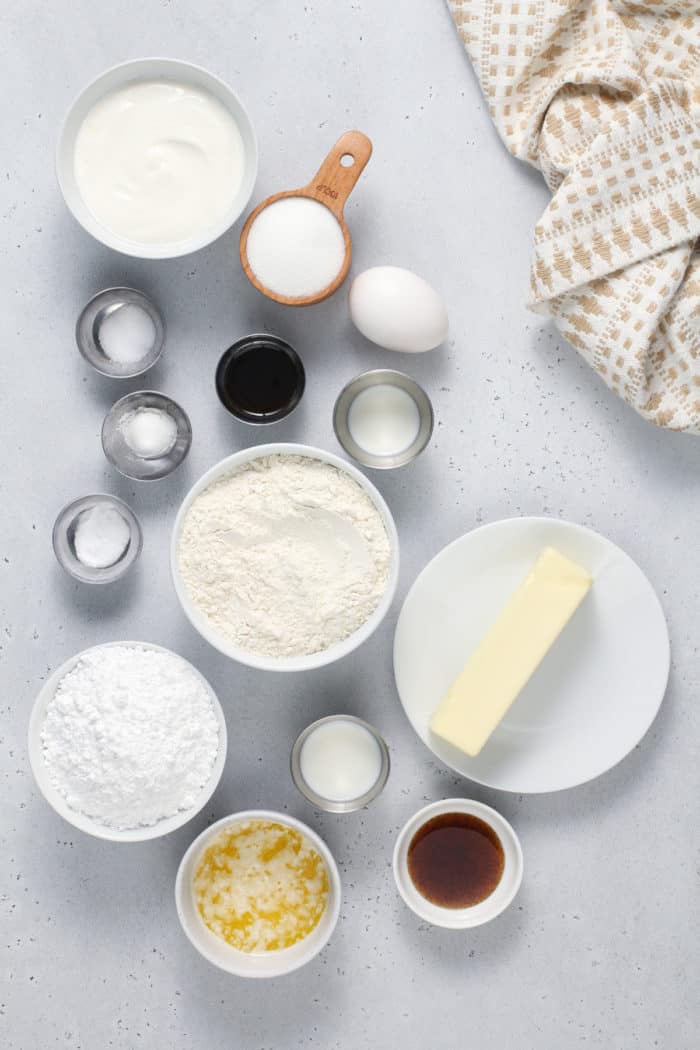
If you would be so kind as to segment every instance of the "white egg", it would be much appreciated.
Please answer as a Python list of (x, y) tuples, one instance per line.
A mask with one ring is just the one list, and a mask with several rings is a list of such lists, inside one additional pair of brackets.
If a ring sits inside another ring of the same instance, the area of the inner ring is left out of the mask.
[(353, 280), (349, 294), (349, 308), (353, 323), (366, 338), (386, 349), (403, 352), (417, 353), (433, 349), (446, 340), (448, 332), (448, 317), (444, 302), (434, 289), (423, 279), (407, 269), (391, 266), (377, 266), (364, 271)]

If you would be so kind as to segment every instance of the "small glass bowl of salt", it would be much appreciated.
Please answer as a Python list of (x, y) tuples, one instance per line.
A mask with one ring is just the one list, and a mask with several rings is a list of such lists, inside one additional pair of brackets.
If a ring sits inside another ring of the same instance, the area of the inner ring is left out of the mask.
[(111, 408), (104, 420), (102, 430), (102, 444), (105, 455), (118, 472), (132, 479), (142, 481), (158, 480), (172, 472), (187, 457), (192, 441), (192, 430), (189, 418), (183, 408), (176, 402), (162, 393), (153, 391), (136, 391), (118, 400)]
[(142, 532), (138, 520), (128, 506), (122, 500), (107, 494), (93, 494), (71, 501), (59, 514), (53, 528), (53, 547), (58, 562), (67, 573), (81, 582), (99, 584), (114, 582), (126, 573), (138, 558), (142, 547)]
[(162, 316), (152, 301), (140, 291), (123, 286), (103, 290), (92, 298), (83, 309), (76, 326), (76, 341), (82, 355), (100, 374), (116, 378), (131, 378), (142, 374), (153, 366), (162, 354), (165, 338), (165, 326)]

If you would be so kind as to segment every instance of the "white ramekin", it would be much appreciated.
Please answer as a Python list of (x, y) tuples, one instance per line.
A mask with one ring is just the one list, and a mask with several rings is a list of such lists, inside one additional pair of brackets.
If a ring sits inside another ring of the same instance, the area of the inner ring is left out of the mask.
[[(127, 255), (145, 259), (163, 259), (183, 256), (207, 246), (228, 230), (244, 211), (251, 197), (257, 174), (258, 158), (256, 137), (249, 117), (240, 99), (225, 82), (201, 67), (176, 59), (152, 57), (128, 61), (110, 68), (85, 87), (71, 105), (60, 133), (56, 156), (56, 165), (58, 180), (66, 205), (85, 230), (106, 246)], [(95, 103), (106, 94), (132, 82), (159, 79), (180, 81), (206, 90), (227, 108), (238, 126), (244, 145), (244, 171), (240, 186), (227, 212), (217, 224), (206, 228), (190, 238), (166, 243), (141, 243), (120, 236), (99, 222), (87, 207), (78, 188), (74, 170), (74, 148), (77, 135), (84, 118)]]
[[(271, 671), (306, 671), (327, 665), (347, 655), (369, 638), (388, 612), (394, 597), (398, 581), (399, 561), (399, 542), (396, 527), (389, 508), (376, 488), (361, 471), (343, 459), (316, 447), (290, 443), (271, 443), (244, 449), (218, 462), (199, 479), (185, 497), (175, 520), (171, 543), (171, 571), (177, 596), (185, 613), (196, 630), (213, 646), (225, 655), (243, 664), (259, 669)], [(179, 570), (179, 542), (185, 516), (194, 499), (216, 480), (235, 471), (255, 459), (276, 454), (301, 456), (326, 462), (343, 471), (355, 480), (371, 499), (381, 516), (387, 532), (392, 552), (391, 566), (386, 587), (380, 603), (363, 625), (346, 639), (324, 650), (309, 655), (277, 658), (257, 654), (233, 645), (213, 629), (189, 598)]]
[[(195, 816), (208, 802), (220, 781), (227, 755), (227, 734), (225, 718), (219, 701), (211, 686), (196, 668), (182, 657), (163, 647), (150, 643), (135, 641), (116, 641), (91, 647), (76, 654), (56, 669), (43, 685), (33, 705), (28, 728), (28, 750), (30, 765), (37, 785), (46, 800), (58, 814), (75, 827), (97, 838), (118, 842), (133, 842), (155, 839), (179, 828)], [(153, 825), (121, 830), (103, 825), (84, 814), (70, 808), (65, 799), (52, 785), (43, 757), (41, 731), (48, 703), (53, 697), (60, 682), (85, 655), (108, 646), (132, 647), (177, 655), (199, 678), (209, 694), (219, 730), (219, 748), (208, 782), (201, 788), (195, 805)]]
[[(481, 925), (496, 917), (509, 906), (519, 889), (523, 873), (523, 857), (518, 837), (510, 824), (494, 809), (477, 801), (458, 798), (439, 801), (425, 806), (406, 822), (398, 837), (393, 854), (393, 872), (398, 891), (405, 902), (419, 917), (434, 925), (452, 929), (464, 929)], [(496, 888), (488, 897), (476, 905), (457, 909), (441, 907), (430, 902), (415, 888), (408, 869), (408, 850), (414, 835), (426, 822), (440, 815), (455, 812), (468, 814), (481, 819), (495, 831), (501, 842), (505, 857), (504, 871)]]
[[(178, 870), (175, 887), (175, 899), (178, 916), (184, 932), (192, 944), (210, 963), (236, 976), (255, 978), (278, 977), (295, 971), (313, 959), (327, 944), (335, 928), (339, 916), (341, 897), (341, 882), (337, 865), (327, 845), (315, 832), (302, 822), (286, 814), (263, 810), (247, 810), (223, 818), (210, 826), (193, 841), (183, 857)], [(327, 867), (329, 883), (329, 890), (326, 908), (318, 924), (305, 938), (289, 948), (260, 954), (246, 953), (234, 948), (210, 931), (201, 918), (197, 909), (192, 886), (195, 866), (202, 852), (221, 829), (239, 822), (254, 819), (272, 820), (302, 832), (321, 855)]]

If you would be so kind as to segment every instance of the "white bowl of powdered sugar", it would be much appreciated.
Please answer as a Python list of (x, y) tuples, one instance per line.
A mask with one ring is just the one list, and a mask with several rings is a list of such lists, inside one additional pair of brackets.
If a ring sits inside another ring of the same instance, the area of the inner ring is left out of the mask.
[(124, 842), (151, 840), (182, 826), (202, 809), (218, 785), (226, 759), (227, 733), (221, 705), (208, 682), (188, 661), (167, 649), (149, 643), (126, 641), (94, 646), (69, 659), (52, 674), (41, 689), (31, 713), (28, 740), (30, 765), (39, 789), (56, 812), (75, 827), (98, 838)]
[(351, 652), (371, 635), (389, 610), (396, 589), (399, 563), (398, 537), (392, 515), (378, 491), (357, 468), (329, 452), (303, 445), (280, 443), (247, 448), (219, 462), (197, 482), (186, 497), (175, 522), (171, 550), (171, 565), (175, 589), (186, 615), (201, 635), (224, 654), (248, 666), (277, 671), (303, 671), (329, 664)]

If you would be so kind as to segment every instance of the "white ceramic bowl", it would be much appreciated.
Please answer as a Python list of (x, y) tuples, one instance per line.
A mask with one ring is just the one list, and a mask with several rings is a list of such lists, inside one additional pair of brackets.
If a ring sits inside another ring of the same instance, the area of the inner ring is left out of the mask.
[[(427, 805), (420, 810), (405, 824), (398, 837), (393, 854), (393, 870), (397, 888), (404, 901), (418, 916), (434, 925), (452, 929), (464, 929), (481, 925), (496, 917), (510, 905), (521, 884), (523, 872), (523, 859), (521, 847), (517, 836), (510, 824), (494, 809), (477, 801), (458, 798), (444, 800)], [(500, 839), (505, 855), (504, 871), (496, 888), (486, 899), (470, 907), (456, 909), (441, 907), (430, 902), (417, 890), (411, 878), (407, 863), (408, 849), (415, 833), (428, 821), (440, 815), (455, 812), (468, 814), (479, 818), (492, 827)]]
[[(325, 947), (335, 928), (339, 916), (341, 897), (341, 881), (336, 863), (327, 845), (311, 828), (289, 815), (267, 810), (249, 810), (233, 814), (218, 821), (201, 833), (188, 848), (179, 866), (175, 887), (176, 908), (183, 930), (192, 944), (208, 961), (227, 972), (241, 977), (264, 978), (281, 976), (295, 971), (310, 961)], [(221, 829), (238, 822), (253, 819), (273, 820), (299, 831), (306, 836), (323, 858), (327, 868), (329, 880), (329, 892), (326, 908), (318, 924), (305, 938), (289, 948), (267, 953), (251, 954), (237, 950), (215, 935), (203, 922), (196, 907), (192, 886), (195, 866), (202, 852)]]
[(219, 727), (219, 750), (209, 780), (201, 789), (195, 805), (153, 825), (123, 830), (105, 826), (69, 807), (64, 797), (57, 792), (51, 782), (43, 759), (41, 737), (41, 731), (48, 703), (54, 695), (59, 683), (83, 656), (106, 645), (112, 646), (135, 647), (178, 655), (158, 645), (137, 641), (117, 641), (88, 648), (73, 656), (54, 671), (44, 684), (35, 700), (30, 717), (28, 733), (28, 749), (30, 765), (37, 785), (46, 800), (58, 814), (75, 827), (97, 838), (118, 842), (132, 842), (150, 840), (160, 837), (180, 827), (195, 816), (207, 803), (218, 785), (225, 764), (227, 749), (227, 733), (225, 720), (221, 706), (211, 686), (196, 668), (183, 658), (179, 657), (196, 674), (208, 691)]
[[(213, 646), (225, 655), (243, 664), (259, 669), (273, 671), (306, 671), (329, 664), (345, 656), (367, 640), (384, 618), (390, 607), (397, 587), (399, 566), (399, 542), (395, 524), (389, 508), (376, 488), (356, 467), (337, 456), (315, 447), (290, 443), (271, 443), (244, 449), (223, 459), (204, 474), (185, 497), (175, 521), (171, 544), (171, 570), (176, 592), (183, 609), (193, 626)], [(235, 471), (253, 460), (275, 454), (303, 456), (331, 464), (352, 477), (372, 500), (384, 522), (392, 550), (392, 560), (389, 577), (384, 594), (377, 608), (359, 629), (342, 641), (324, 650), (309, 655), (277, 658), (257, 654), (233, 645), (215, 631), (190, 599), (180, 573), (178, 553), (180, 536), (185, 516), (194, 499), (216, 480)]]
[[(162, 259), (183, 256), (207, 246), (228, 230), (244, 211), (251, 197), (257, 173), (258, 158), (256, 137), (249, 117), (239, 98), (225, 82), (201, 67), (179, 60), (164, 58), (143, 58), (122, 63), (107, 70), (83, 89), (68, 111), (59, 138), (56, 159), (58, 181), (67, 206), (86, 231), (108, 247), (127, 255), (147, 259)], [(191, 238), (167, 243), (141, 243), (119, 236), (98, 221), (84, 203), (76, 181), (73, 160), (76, 137), (84, 118), (95, 103), (106, 94), (131, 82), (157, 79), (181, 81), (206, 90), (227, 108), (238, 126), (244, 144), (244, 171), (241, 184), (226, 214), (218, 224), (207, 228)]]

